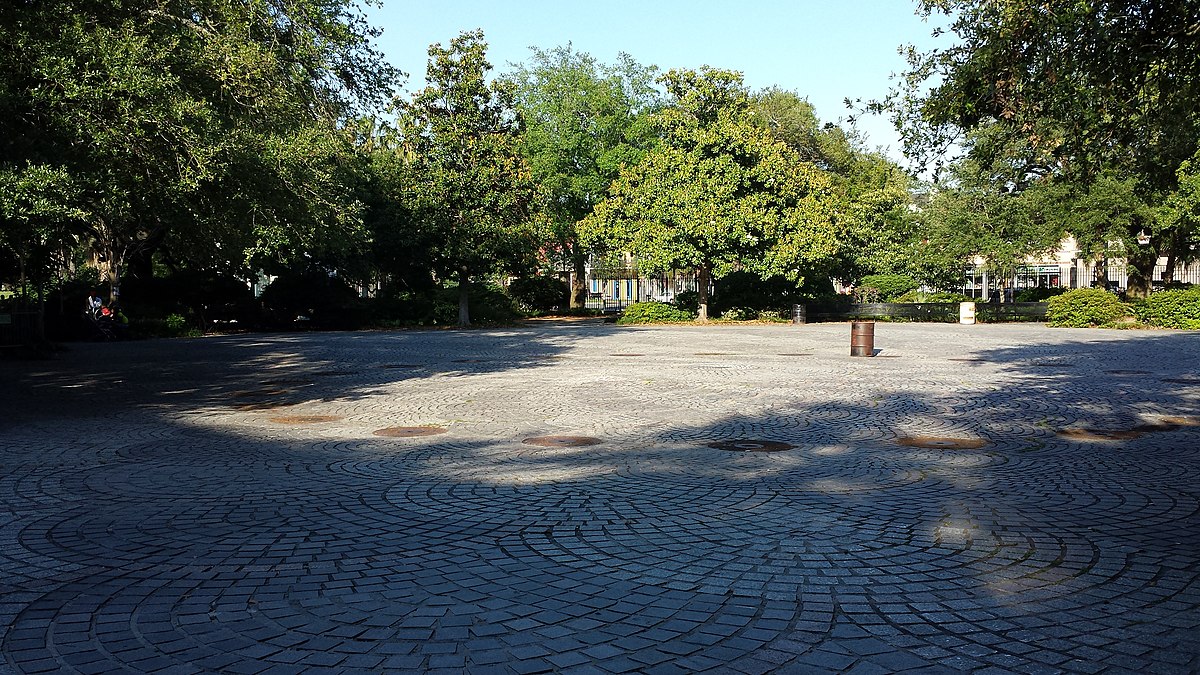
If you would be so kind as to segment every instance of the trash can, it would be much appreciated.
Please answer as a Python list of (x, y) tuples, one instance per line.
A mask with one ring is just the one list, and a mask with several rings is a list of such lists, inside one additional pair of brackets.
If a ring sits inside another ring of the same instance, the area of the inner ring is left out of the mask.
[(974, 302), (961, 302), (960, 305), (959, 319), (960, 324), (968, 325), (972, 325), (976, 323), (976, 307)]
[(793, 304), (792, 319), (792, 324), (806, 324), (806, 306), (802, 304)]
[(875, 321), (853, 321), (851, 324), (851, 342), (850, 355), (853, 357), (874, 357), (874, 333)]

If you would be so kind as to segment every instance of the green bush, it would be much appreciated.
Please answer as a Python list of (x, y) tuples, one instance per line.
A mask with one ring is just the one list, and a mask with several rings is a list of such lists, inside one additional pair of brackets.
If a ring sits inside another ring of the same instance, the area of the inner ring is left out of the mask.
[(863, 277), (857, 286), (860, 289), (874, 288), (878, 293), (879, 302), (894, 302), (902, 295), (919, 287), (920, 283), (915, 279), (906, 275), (892, 274), (878, 274)]
[(1138, 319), (1145, 324), (1167, 328), (1188, 329), (1200, 329), (1200, 287), (1183, 290), (1168, 290), (1154, 293), (1134, 306), (1134, 312)]
[(631, 304), (625, 310), (616, 323), (624, 325), (633, 324), (665, 323), (689, 322), (695, 319), (696, 314), (688, 312), (671, 304), (651, 301)]
[[(373, 303), (373, 320), (375, 324), (386, 327), (401, 326), (444, 326), (457, 324), (459, 295), (457, 286), (451, 286), (419, 292), (402, 291), (397, 289), (386, 289)], [(521, 316), (512, 297), (498, 286), (490, 285), (472, 284), (469, 290), (469, 310), (471, 323), (510, 323)]]
[(1021, 290), (1014, 295), (1014, 302), (1042, 302), (1065, 293), (1067, 289), (1060, 287), (1056, 288), (1039, 287), (1035, 288), (1030, 288)]
[(790, 308), (794, 304), (801, 302), (801, 292), (797, 285), (781, 276), (772, 277), (764, 280), (756, 274), (743, 271), (735, 271), (715, 281), (713, 297), (709, 311), (715, 315), (725, 315), (731, 310), (735, 309), (743, 311), (754, 310), (750, 318), (757, 316), (761, 311), (779, 311)]
[(516, 278), (508, 286), (508, 293), (522, 308), (528, 311), (546, 311), (569, 306), (570, 289), (567, 283), (557, 277), (541, 276)]
[(321, 328), (356, 328), (366, 320), (365, 306), (355, 290), (339, 277), (334, 277), (321, 268), (312, 268), (301, 272), (282, 275), (264, 289), (260, 299), (276, 325), (287, 326), (302, 322)]
[(911, 290), (897, 298), (894, 302), (901, 303), (951, 303), (970, 302), (976, 299), (958, 293), (937, 291), (935, 292), (925, 292), (917, 290)]
[(678, 309), (689, 314), (693, 317), (698, 316), (699, 306), (699, 293), (696, 291), (684, 291), (676, 295), (674, 300), (671, 304)]
[(1128, 314), (1128, 307), (1114, 294), (1106, 290), (1095, 288), (1079, 288), (1049, 299), (1047, 313), (1048, 325), (1060, 327), (1079, 327), (1100, 326), (1114, 322)]

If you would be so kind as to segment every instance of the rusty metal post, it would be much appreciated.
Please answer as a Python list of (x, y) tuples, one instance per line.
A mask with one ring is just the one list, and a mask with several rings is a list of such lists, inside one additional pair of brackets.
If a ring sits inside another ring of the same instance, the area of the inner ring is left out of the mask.
[(874, 333), (875, 321), (853, 321), (851, 324), (851, 344), (850, 355), (853, 357), (857, 356), (862, 357), (874, 357)]

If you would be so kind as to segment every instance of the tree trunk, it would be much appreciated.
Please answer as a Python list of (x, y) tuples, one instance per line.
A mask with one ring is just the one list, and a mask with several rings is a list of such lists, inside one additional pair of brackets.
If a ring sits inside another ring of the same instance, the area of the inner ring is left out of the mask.
[(1162, 276), (1162, 280), (1164, 288), (1174, 281), (1175, 268), (1178, 260), (1177, 252), (1180, 242), (1180, 236), (1176, 233), (1170, 237), (1167, 247), (1166, 254), (1166, 267)]
[(1105, 256), (1095, 263), (1095, 278), (1093, 284), (1094, 287), (1099, 287), (1107, 290), (1108, 286), (1108, 280), (1107, 257)]
[(705, 322), (709, 321), (708, 312), (710, 270), (707, 265), (701, 265), (698, 271), (698, 288), (699, 302), (698, 321)]
[(1127, 268), (1128, 272), (1126, 293), (1132, 298), (1144, 298), (1150, 296), (1153, 271), (1157, 257), (1127, 258)]
[(587, 272), (587, 256), (577, 250), (572, 256), (573, 272), (571, 283), (570, 308), (577, 309), (586, 307), (587, 294), (588, 294), (586, 274)]
[(459, 327), (466, 327), (470, 325), (469, 306), (469, 275), (467, 267), (462, 267), (459, 273), (459, 299), (458, 322)]

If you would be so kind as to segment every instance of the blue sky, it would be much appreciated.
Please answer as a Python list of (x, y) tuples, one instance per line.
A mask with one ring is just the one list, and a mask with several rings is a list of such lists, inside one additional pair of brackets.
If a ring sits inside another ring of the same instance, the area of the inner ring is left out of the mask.
[[(920, 47), (943, 46), (949, 38), (931, 39), (932, 26), (918, 18), (911, 0), (752, 0), (742, 3), (670, 0), (614, 1), (581, 3), (526, 0), (515, 2), (472, 0), (441, 0), (437, 2), (403, 2), (383, 0), (383, 8), (367, 8), (371, 22), (385, 30), (378, 44), (392, 64), (409, 73), (409, 88), (422, 86), (429, 43), (446, 43), (461, 31), (482, 28), (489, 45), (489, 58), (498, 73), (508, 70), (508, 63), (526, 60), (530, 46), (549, 48), (568, 43), (608, 64), (623, 50), (640, 62), (662, 68), (711, 66), (742, 71), (750, 88), (778, 85), (809, 98), (822, 121), (836, 121), (849, 115), (842, 99), (883, 97), (891, 85), (891, 75), (904, 69), (904, 60), (897, 50), (904, 43)], [(891, 155), (899, 157), (898, 140), (886, 119), (861, 119), (859, 125), (872, 147), (889, 146)]]

